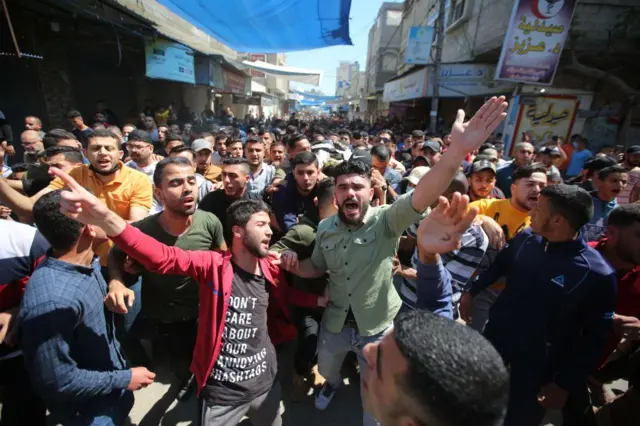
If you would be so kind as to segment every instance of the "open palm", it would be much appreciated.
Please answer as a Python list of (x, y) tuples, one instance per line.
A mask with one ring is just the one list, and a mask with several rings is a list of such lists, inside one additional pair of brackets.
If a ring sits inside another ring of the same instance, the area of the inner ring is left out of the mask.
[(83, 224), (90, 225), (100, 226), (108, 216), (111, 213), (107, 206), (83, 187), (68, 174), (55, 167), (50, 167), (49, 173), (61, 179), (64, 183), (68, 190), (63, 191), (61, 194), (60, 208), (61, 212)]
[(440, 197), (438, 205), (421, 223), (418, 229), (418, 246), (423, 253), (441, 254), (446, 253), (459, 248), (461, 243), (462, 234), (468, 229), (478, 213), (478, 208), (468, 208), (469, 200), (468, 196), (463, 196), (456, 192), (453, 195), (450, 203), (445, 197)]
[(458, 110), (456, 119), (453, 125), (451, 135), (451, 147), (465, 153), (470, 152), (478, 148), (494, 132), (506, 115), (505, 111), (508, 106), (504, 96), (493, 97), (484, 104), (468, 122), (464, 123), (465, 115), (464, 110)]

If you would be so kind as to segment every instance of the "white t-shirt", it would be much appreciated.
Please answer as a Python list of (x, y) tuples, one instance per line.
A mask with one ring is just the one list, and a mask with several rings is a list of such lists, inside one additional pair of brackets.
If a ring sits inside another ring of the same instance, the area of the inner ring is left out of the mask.
[(143, 173), (148, 176), (152, 184), (153, 184), (153, 177), (157, 163), (153, 163), (150, 165), (145, 167), (141, 167), (136, 163), (132, 160), (126, 163), (125, 162), (125, 166), (132, 168)]

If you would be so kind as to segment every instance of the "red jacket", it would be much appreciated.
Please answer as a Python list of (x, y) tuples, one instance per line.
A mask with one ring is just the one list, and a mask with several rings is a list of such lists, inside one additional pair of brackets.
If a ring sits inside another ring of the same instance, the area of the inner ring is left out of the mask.
[[(615, 313), (619, 315), (636, 317), (640, 318), (640, 265), (636, 265), (633, 270), (629, 271), (623, 276), (618, 275), (616, 303)], [(599, 365), (602, 366), (617, 347), (620, 342), (621, 338), (612, 331), (607, 343)], [(602, 253), (602, 251), (606, 243), (606, 238), (603, 238), (596, 242), (589, 242), (588, 245)]]
[[(222, 338), (228, 303), (232, 288), (233, 272), (231, 261), (232, 252), (200, 251), (188, 251), (175, 247), (166, 246), (132, 226), (128, 225), (121, 234), (112, 238), (113, 242), (127, 254), (149, 270), (163, 274), (188, 275), (199, 283), (199, 316), (197, 337), (191, 367), (197, 383), (199, 393), (205, 385), (222, 348)], [(295, 338), (296, 330), (289, 318), (287, 304), (292, 303), (300, 306), (317, 307), (318, 296), (302, 292), (289, 286), (284, 277), (284, 270), (272, 264), (272, 257), (259, 259), (260, 268), (266, 280), (272, 287), (268, 311), (268, 331), (274, 345)]]

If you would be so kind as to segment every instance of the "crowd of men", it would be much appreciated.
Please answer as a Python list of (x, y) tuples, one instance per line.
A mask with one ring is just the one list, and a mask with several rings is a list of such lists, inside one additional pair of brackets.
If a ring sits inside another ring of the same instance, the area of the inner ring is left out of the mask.
[[(254, 426), (282, 425), (281, 399), (285, 387), (294, 402), (313, 396), (316, 409), (327, 410), (340, 391), (346, 369), (359, 373), (364, 425), (425, 425), (538, 426), (548, 409), (562, 410), (563, 425), (632, 425), (640, 416), (640, 177), (640, 144), (623, 151), (592, 154), (587, 140), (579, 135), (534, 146), (524, 134), (507, 161), (498, 128), (508, 107), (504, 97), (490, 99), (467, 123), (461, 110), (449, 134), (433, 135), (420, 130), (362, 129), (361, 123), (339, 123), (329, 120), (273, 120), (260, 127), (178, 122), (169, 111), (140, 115), (137, 125), (120, 122), (103, 104), (88, 127), (79, 111), (68, 112), (70, 130), (43, 128), (40, 118), (28, 116), (18, 142), (6, 131), (0, 134), (0, 230), (0, 379), (2, 406), (0, 425), (45, 425), (48, 419), (63, 425), (124, 425), (134, 402), (134, 392), (153, 383), (158, 360), (168, 360), (176, 383), (175, 398), (182, 401), (197, 392), (199, 424), (210, 426), (236, 425), (247, 415)], [(625, 377), (630, 390), (614, 396), (605, 384)], [(281, 388), (281, 370), (291, 365), (293, 382)], [(277, 357), (287, 345), (296, 345), (292, 359)], [(22, 143), (24, 158), (17, 162), (16, 144)]]

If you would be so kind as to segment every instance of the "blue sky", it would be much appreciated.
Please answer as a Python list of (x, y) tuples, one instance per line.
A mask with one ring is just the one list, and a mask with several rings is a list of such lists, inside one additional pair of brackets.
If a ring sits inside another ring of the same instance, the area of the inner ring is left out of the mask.
[[(287, 66), (315, 69), (324, 71), (320, 88), (324, 93), (333, 95), (335, 91), (336, 69), (340, 61), (358, 61), (360, 65), (360, 71), (364, 71), (366, 66), (366, 58), (369, 30), (374, 23), (379, 9), (384, 0), (352, 0), (350, 19), (350, 34), (354, 46), (338, 46), (299, 52), (287, 53)], [(292, 83), (290, 86), (303, 89), (313, 87), (298, 83)], [(400, 0), (387, 0), (393, 2), (403, 2)]]

